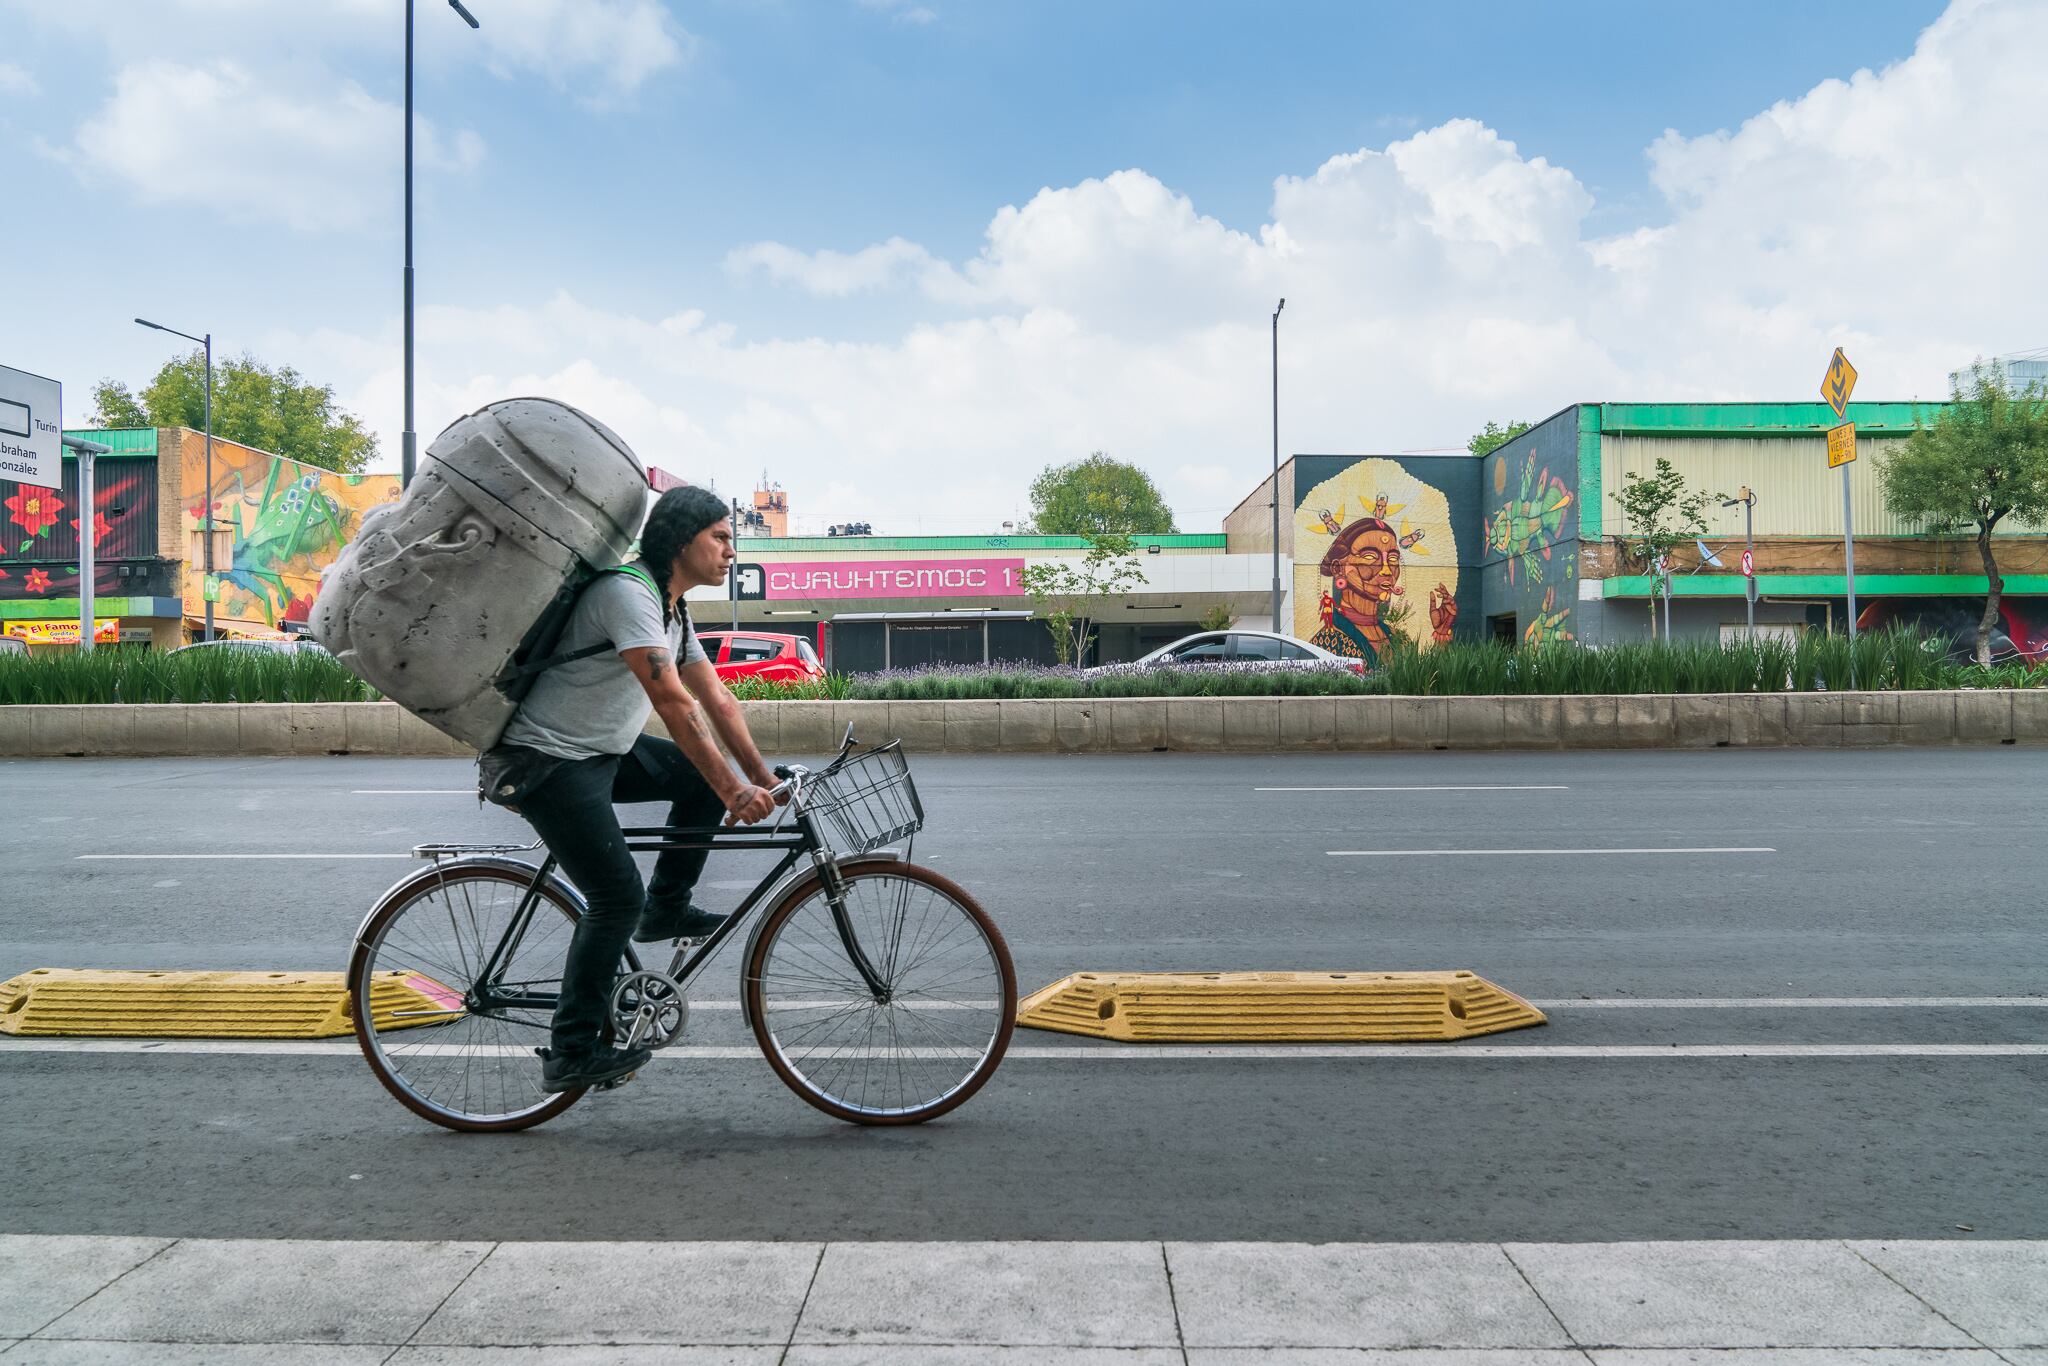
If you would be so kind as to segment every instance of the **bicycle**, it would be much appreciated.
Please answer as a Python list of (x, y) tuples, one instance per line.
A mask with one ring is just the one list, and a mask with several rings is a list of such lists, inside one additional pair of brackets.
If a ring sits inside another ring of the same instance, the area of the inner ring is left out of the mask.
[[(611, 1037), (627, 1046), (667, 1047), (685, 1033), (689, 985), (745, 922), (753, 921), (743, 956), (741, 1009), (771, 1069), (805, 1101), (835, 1118), (865, 1124), (914, 1124), (945, 1114), (979, 1091), (1000, 1063), (1014, 1028), (1018, 990), (1006, 942), (983, 908), (951, 879), (907, 860), (925, 815), (899, 741), (856, 753), (850, 726), (837, 756), (821, 771), (778, 765), (775, 795), (790, 798), (771, 827), (643, 827), (624, 830), (630, 849), (780, 850), (782, 856), (719, 928), (703, 940), (678, 940), (666, 971), (644, 967), (628, 944), (611, 999)], [(530, 844), (424, 844), (412, 851), (432, 865), (402, 879), (381, 897), (357, 930), (347, 981), (357, 1040), (378, 1081), (415, 1114), (452, 1130), (498, 1133), (532, 1127), (569, 1109), (585, 1092), (542, 1093), (532, 1045), (546, 1041), (568, 943), (585, 903), (547, 854), (537, 867), (516, 857), (542, 847)]]

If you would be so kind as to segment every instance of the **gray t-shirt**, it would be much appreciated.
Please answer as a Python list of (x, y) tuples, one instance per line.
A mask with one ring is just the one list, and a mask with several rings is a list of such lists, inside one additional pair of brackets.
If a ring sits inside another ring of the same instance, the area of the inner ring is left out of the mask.
[(567, 654), (609, 640), (615, 649), (551, 668), (540, 674), (499, 741), (570, 760), (629, 752), (653, 709), (642, 685), (616, 651), (652, 647), (668, 649), (681, 666), (708, 658), (683, 613), (664, 629), (661, 606), (643, 581), (628, 573), (607, 573), (582, 592), (555, 649)]

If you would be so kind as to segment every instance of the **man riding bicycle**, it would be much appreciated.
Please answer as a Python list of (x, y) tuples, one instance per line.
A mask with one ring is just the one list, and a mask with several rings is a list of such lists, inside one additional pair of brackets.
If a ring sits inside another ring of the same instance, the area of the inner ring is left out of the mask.
[[(525, 816), (588, 902), (569, 946), (548, 1048), (540, 1049), (543, 1091), (558, 1092), (621, 1080), (648, 1061), (651, 1050), (613, 1048), (604, 1038), (615, 973), (627, 941), (652, 942), (707, 935), (725, 918), (693, 907), (690, 895), (708, 856), (706, 849), (662, 851), (646, 890), (612, 804), (669, 801), (669, 825), (754, 824), (773, 812), (775, 779), (752, 740), (740, 708), (717, 676), (690, 624), (682, 600), (689, 587), (723, 584), (735, 554), (728, 511), (716, 494), (688, 485), (664, 492), (645, 521), (638, 560), (603, 574), (580, 594), (556, 651), (574, 657), (541, 673), (498, 743), (479, 760), (483, 794)], [(650, 712), (660, 716), (674, 741), (641, 734)]]

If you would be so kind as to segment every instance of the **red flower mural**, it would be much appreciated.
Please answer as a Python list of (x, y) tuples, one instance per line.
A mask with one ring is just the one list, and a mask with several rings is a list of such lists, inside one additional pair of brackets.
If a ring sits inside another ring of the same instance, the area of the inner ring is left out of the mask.
[(39, 536), (59, 519), (59, 515), (66, 505), (56, 490), (24, 486), (5, 502), (15, 524), (21, 526), (30, 537)]
[(24, 581), (24, 587), (27, 592), (34, 594), (40, 594), (46, 592), (51, 584), (48, 574), (42, 568), (35, 568), (28, 572)]
[[(109, 536), (111, 527), (106, 515), (102, 512), (95, 510), (92, 544), (97, 545)], [(79, 519), (71, 519), (71, 525), (76, 529), (79, 524)]]

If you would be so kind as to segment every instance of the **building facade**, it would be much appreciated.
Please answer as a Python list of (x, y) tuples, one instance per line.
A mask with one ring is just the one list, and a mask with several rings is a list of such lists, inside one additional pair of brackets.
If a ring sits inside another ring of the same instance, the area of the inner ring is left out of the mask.
[[(167, 649), (198, 639), (208, 599), (213, 600), (216, 635), (269, 638), (304, 625), (324, 569), (353, 536), (365, 511), (399, 496), (396, 475), (343, 475), (215, 437), (209, 490), (204, 434), (179, 427), (67, 432), (112, 448), (95, 459), (95, 637)], [(0, 628), (38, 648), (75, 644), (80, 605), (78, 460), (65, 454), (62, 486), (52, 491), (0, 480)], [(213, 576), (205, 573), (204, 525), (209, 501), (213, 509)]]

